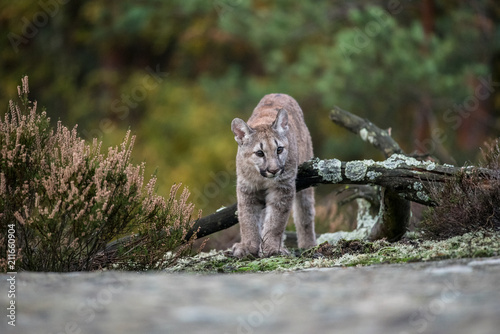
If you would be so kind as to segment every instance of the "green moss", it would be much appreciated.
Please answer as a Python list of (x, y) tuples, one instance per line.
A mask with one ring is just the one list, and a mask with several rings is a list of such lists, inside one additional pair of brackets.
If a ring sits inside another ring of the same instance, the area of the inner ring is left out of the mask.
[(180, 259), (176, 266), (167, 270), (171, 272), (222, 273), (244, 273), (248, 272), (291, 271), (313, 268), (364, 266), (379, 264), (402, 263), (422, 261), (431, 261), (447, 259), (487, 257), (500, 255), (500, 232), (480, 231), (440, 241), (420, 240), (414, 235), (398, 242), (392, 243), (382, 240), (371, 242), (360, 240), (341, 240), (335, 245), (331, 245), (326, 242), (318, 246), (303, 252), (296, 251), (294, 255), (286, 257), (281, 256), (259, 259), (252, 258), (242, 259), (232, 258), (229, 251), (214, 251), (199, 254), (193, 257)]

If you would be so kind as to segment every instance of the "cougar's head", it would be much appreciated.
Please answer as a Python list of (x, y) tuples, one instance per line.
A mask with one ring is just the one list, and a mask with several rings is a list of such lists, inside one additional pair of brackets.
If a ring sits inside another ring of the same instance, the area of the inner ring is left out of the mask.
[(235, 139), (238, 144), (241, 155), (245, 160), (244, 163), (255, 166), (256, 170), (264, 177), (269, 178), (277, 178), (283, 173), (288, 153), (288, 141), (287, 137), (288, 131), (288, 116), (285, 109), (281, 109), (278, 113), (274, 122), (270, 125), (260, 125), (253, 128), (241, 119), (235, 118), (232, 122), (231, 128), (235, 136)]

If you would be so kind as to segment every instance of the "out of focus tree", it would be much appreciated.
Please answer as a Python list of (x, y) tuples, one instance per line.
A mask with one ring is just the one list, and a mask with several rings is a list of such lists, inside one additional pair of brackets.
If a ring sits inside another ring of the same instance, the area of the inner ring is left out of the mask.
[(455, 158), (459, 164), (475, 158), (473, 154), (484, 138), (500, 134), (500, 94), (496, 82), (500, 81), (500, 6), (495, 0), (459, 1), (327, 1), (174, 0), (68, 1), (63, 0), (19, 1), (0, 0), (1, 65), (0, 72), (4, 89), (0, 91), (0, 101), (5, 107), (16, 92), (12, 90), (23, 74), (29, 75), (33, 97), (46, 107), (53, 120), (60, 119), (69, 126), (77, 122), (83, 138), (100, 137), (106, 145), (119, 143), (128, 127), (137, 135), (135, 160), (147, 162), (148, 174), (158, 170), (160, 192), (166, 192), (174, 181), (187, 184), (200, 207), (209, 211), (234, 200), (234, 157), (237, 148), (228, 126), (234, 117), (247, 118), (262, 95), (272, 92), (288, 93), (298, 100), (305, 112), (318, 156), (344, 159), (377, 158), (379, 154), (326, 121), (328, 110), (336, 105), (369, 119), (382, 127), (392, 127), (392, 134), (406, 151), (428, 151), (445, 159)]

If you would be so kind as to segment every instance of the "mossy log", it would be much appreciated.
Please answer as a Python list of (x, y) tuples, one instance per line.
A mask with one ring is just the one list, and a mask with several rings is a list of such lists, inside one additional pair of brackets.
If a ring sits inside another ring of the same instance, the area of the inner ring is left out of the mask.
[[(452, 179), (460, 173), (472, 172), (472, 167), (462, 168), (446, 165), (442, 165), (429, 161), (422, 161), (400, 154), (395, 154), (383, 161), (364, 160), (344, 162), (336, 159), (325, 160), (315, 159), (310, 160), (299, 166), (296, 187), (297, 191), (321, 184), (363, 184), (378, 185), (390, 190), (391, 194), (385, 197), (385, 205), (396, 198), (419, 203), (428, 206), (433, 206), (437, 204), (432, 198), (431, 187), (435, 188), (446, 181)], [(237, 223), (236, 203), (212, 214), (197, 220), (192, 231), (200, 229), (197, 234), (197, 239), (229, 227)], [(494, 172), (484, 169), (478, 170), (485, 175), (485, 179)], [(399, 234), (395, 232), (394, 237)], [(405, 212), (404, 208), (399, 208)], [(189, 233), (188, 237), (193, 236)]]

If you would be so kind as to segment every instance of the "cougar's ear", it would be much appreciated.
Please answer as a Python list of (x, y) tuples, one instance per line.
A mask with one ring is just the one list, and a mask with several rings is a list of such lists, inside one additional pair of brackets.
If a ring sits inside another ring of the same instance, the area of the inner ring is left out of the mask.
[(275, 120), (272, 125), (272, 128), (278, 132), (280, 134), (285, 134), (287, 133), (289, 128), (288, 125), (288, 114), (286, 110), (287, 109), (280, 109), (277, 115)]
[(231, 129), (233, 133), (234, 133), (236, 142), (240, 145), (243, 145), (246, 140), (255, 132), (251, 127), (249, 127), (247, 123), (241, 119), (237, 118), (236, 118), (232, 120)]

